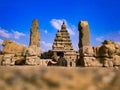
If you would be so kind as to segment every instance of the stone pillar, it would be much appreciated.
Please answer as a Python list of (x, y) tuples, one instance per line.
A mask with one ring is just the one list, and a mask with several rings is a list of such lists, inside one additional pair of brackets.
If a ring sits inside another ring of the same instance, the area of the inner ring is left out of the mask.
[(32, 26), (30, 30), (30, 40), (29, 47), (26, 48), (24, 52), (24, 56), (26, 57), (26, 64), (31, 65), (39, 65), (40, 58), (41, 54), (40, 41), (40, 35), (39, 28), (39, 24), (37, 19), (34, 19), (32, 22)]
[[(90, 45), (90, 31), (89, 26), (87, 21), (80, 21), (78, 25), (79, 35), (79, 45), (78, 43), (79, 48), (80, 60), (79, 58), (80, 62), (80, 65), (85, 66), (90, 66), (91, 65), (91, 60), (94, 59), (90, 57), (93, 57), (93, 50), (91, 46)], [(89, 61), (90, 63), (86, 64), (86, 59), (88, 63)]]
[(34, 19), (32, 22), (32, 26), (30, 32), (30, 45), (29, 43), (30, 47), (32, 45), (37, 45), (35, 46), (40, 47), (40, 35), (39, 28), (39, 24), (37, 19)]

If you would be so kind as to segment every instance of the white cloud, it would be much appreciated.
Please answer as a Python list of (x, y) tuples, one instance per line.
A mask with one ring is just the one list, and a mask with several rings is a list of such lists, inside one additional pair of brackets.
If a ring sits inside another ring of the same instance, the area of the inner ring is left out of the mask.
[(73, 25), (69, 25), (67, 21), (64, 19), (52, 19), (50, 22), (55, 29), (60, 30), (61, 28), (61, 26), (63, 22), (64, 21), (66, 25), (68, 31), (70, 35), (75, 35), (75, 34), (74, 30), (77, 28)]
[(49, 32), (46, 30), (44, 30), (44, 33), (47, 34)]
[(2, 41), (4, 40), (0, 39), (0, 45), (4, 42)]
[(15, 39), (19, 39), (21, 36), (25, 36), (25, 34), (17, 31), (12, 31)]
[(7, 38), (10, 38), (10, 34), (11, 35), (7, 30), (0, 28), (0, 36)]
[(9, 31), (1, 28), (0, 29), (0, 36), (4, 37), (5, 38), (10, 38), (19, 39), (21, 36), (25, 36), (25, 34), (20, 32), (16, 31), (13, 30), (8, 32)]
[(96, 41), (102, 42), (104, 39), (104, 37), (102, 36), (98, 37), (97, 36)]
[(48, 43), (44, 41), (41, 41), (42, 52), (43, 51), (47, 51), (52, 49), (52, 43)]

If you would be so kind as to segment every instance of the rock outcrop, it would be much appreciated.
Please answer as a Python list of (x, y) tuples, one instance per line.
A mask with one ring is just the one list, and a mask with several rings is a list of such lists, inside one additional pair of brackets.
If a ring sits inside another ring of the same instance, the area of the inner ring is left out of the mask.
[(2, 45), (3, 45), (3, 48), (2, 53), (5, 54), (14, 54), (15, 56), (19, 56), (23, 55), (23, 54), (25, 47), (22, 45), (16, 43), (10, 40), (5, 40)]

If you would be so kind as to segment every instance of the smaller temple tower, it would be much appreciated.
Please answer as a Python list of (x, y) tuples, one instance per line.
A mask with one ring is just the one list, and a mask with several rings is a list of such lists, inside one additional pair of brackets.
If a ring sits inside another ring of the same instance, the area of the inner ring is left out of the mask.
[(69, 34), (66, 27), (65, 23), (63, 21), (63, 25), (62, 23), (61, 28), (60, 32), (59, 29), (54, 40), (53, 47), (52, 45), (52, 50), (55, 56), (56, 54), (58, 56), (62, 53), (64, 53), (64, 56), (67, 61), (68, 61), (68, 66), (70, 62), (75, 62), (76, 60), (77, 55), (75, 50), (73, 49), (72, 42), (71, 42)]

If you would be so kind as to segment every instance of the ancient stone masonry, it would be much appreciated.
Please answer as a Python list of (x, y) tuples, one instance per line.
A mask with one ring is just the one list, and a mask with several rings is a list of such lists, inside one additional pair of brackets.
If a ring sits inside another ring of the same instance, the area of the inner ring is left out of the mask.
[(32, 22), (32, 26), (30, 32), (30, 45), (29, 43), (30, 46), (35, 45), (38, 47), (40, 47), (40, 35), (39, 28), (39, 24), (37, 19), (34, 19)]
[(120, 65), (120, 47), (119, 45), (115, 43), (110, 40), (105, 40), (102, 44), (102, 46), (91, 47), (90, 44), (90, 30), (88, 24), (88, 22), (86, 21), (80, 21), (78, 25), (79, 35), (79, 45), (78, 43), (79, 49), (79, 56), (80, 56), (79, 60), (79, 64), (82, 66), (87, 66), (85, 67), (92, 66), (98, 66), (111, 67)]
[(40, 35), (39, 28), (39, 24), (37, 19), (34, 19), (32, 22), (32, 26), (30, 32), (30, 42), (29, 46), (25, 49), (24, 54), (24, 55), (26, 58), (26, 64), (30, 65), (34, 65), (38, 64), (38, 63), (40, 60), (41, 53), (40, 42)]
[[(76, 66), (76, 65), (88, 67), (94, 67), (92, 66), (101, 67), (114, 67), (120, 66), (120, 45), (119, 45), (114, 42), (110, 40), (105, 40), (103, 41), (101, 46), (93, 46), (93, 48), (90, 44), (90, 31), (89, 26), (87, 21), (80, 21), (78, 25), (79, 37), (79, 42), (78, 44), (79, 50), (78, 52), (73, 49), (72, 43), (66, 26), (64, 22), (63, 23), (61, 26), (61, 28), (57, 33), (52, 46), (53, 57), (55, 57), (51, 60), (51, 59), (44, 63), (47, 67), (47, 62), (52, 62), (53, 65), (68, 66)], [(24, 46), (10, 40), (4, 40), (3, 45), (2, 43), (3, 48), (1, 52), (0, 53), (0, 65), (42, 65), (44, 62), (40, 59), (41, 55), (40, 41), (40, 37), (39, 24), (37, 19), (33, 19), (30, 31), (30, 41), (29, 46)], [(61, 55), (63, 59), (65, 60), (59, 58)], [(63, 61), (66, 62), (64, 63), (63, 62)], [(64, 65), (62, 65), (62, 64), (66, 64)], [(54, 59), (56, 60), (53, 60)]]
[(3, 45), (3, 49), (2, 52), (3, 56), (1, 56), (0, 63), (3, 65), (25, 65), (23, 64), (32, 65), (36, 65), (40, 64), (41, 49), (40, 46), (40, 36), (39, 27), (38, 20), (36, 19), (34, 19), (32, 23), (32, 26), (30, 32), (30, 43), (28, 47), (26, 47), (22, 45), (16, 43), (10, 40), (5, 40), (2, 45)]
[(60, 53), (64, 53), (64, 56), (67, 61), (68, 61), (68, 65), (71, 65), (69, 63), (73, 62), (73, 64), (75, 64), (76, 56), (77, 56), (76, 52), (73, 48), (70, 38), (69, 34), (66, 27), (65, 23), (63, 21), (62, 27), (61, 25), (61, 29), (59, 32), (59, 29), (54, 40), (53, 46), (52, 47), (52, 51), (55, 53), (53, 54), (59, 56)]
[(110, 40), (105, 40), (102, 44), (102, 46), (93, 47), (93, 49), (95, 56), (96, 60), (97, 60), (103, 64), (102, 66), (108, 67), (119, 66), (120, 64), (120, 57), (119, 53), (120, 47), (119, 49), (120, 46), (119, 45), (115, 43)]
[(93, 54), (93, 50), (91, 46), (90, 45), (90, 33), (89, 26), (87, 21), (80, 21), (78, 25), (79, 35), (79, 45), (78, 43), (79, 48), (80, 60), (80, 65), (89, 66), (90, 66), (88, 62), (92, 62), (90, 61), (94, 60)]
[[(23, 53), (25, 49), (26, 48), (22, 45), (16, 43), (10, 40), (4, 40), (3, 45), (2, 43), (3, 47), (3, 50), (2, 51), (3, 55), (1, 59), (1, 62), (0, 63), (3, 65), (14, 65), (16, 60), (21, 59), (19, 58), (23, 57)], [(13, 59), (16, 58), (17, 57), (17, 59)]]

